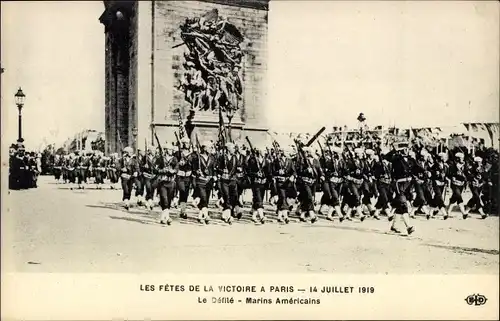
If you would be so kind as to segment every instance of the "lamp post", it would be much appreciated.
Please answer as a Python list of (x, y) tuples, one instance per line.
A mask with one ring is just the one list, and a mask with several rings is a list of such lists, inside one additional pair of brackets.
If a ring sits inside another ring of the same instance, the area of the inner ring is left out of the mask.
[(24, 141), (22, 137), (22, 109), (24, 105), (25, 97), (26, 97), (21, 88), (20, 86), (15, 96), (15, 102), (17, 106), (18, 110), (18, 142), (22, 142)]

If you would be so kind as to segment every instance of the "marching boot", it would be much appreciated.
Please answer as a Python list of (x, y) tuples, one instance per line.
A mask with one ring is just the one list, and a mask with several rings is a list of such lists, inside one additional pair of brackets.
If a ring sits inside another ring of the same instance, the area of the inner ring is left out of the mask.
[(198, 207), (198, 206), (200, 202), (200, 198), (199, 197), (195, 197), (197, 198), (193, 199), (192, 206), (194, 207)]
[(217, 199), (215, 206), (216, 204), (216, 207), (221, 208), (222, 208), (223, 200), (224, 199), (221, 198)]
[(449, 216), (448, 213), (444, 207), (440, 208), (439, 210), (443, 215), (443, 219), (446, 220), (450, 217)]
[(172, 220), (171, 219), (169, 215), (169, 209), (164, 209), (161, 213), (160, 220), (160, 224), (164, 224), (171, 225)]
[(205, 224), (209, 224), (210, 220), (209, 212), (207, 207), (203, 207), (205, 208), (202, 208), (203, 217), (205, 222)]
[(204, 220), (204, 216), (203, 209), (201, 209), (200, 211), (199, 209), (199, 214), (197, 219), (200, 224), (203, 224), (204, 223), (203, 218)]
[(375, 217), (375, 213), (376, 211), (375, 207), (371, 204), (368, 204), (367, 207), (371, 216)]
[(187, 219), (188, 217), (186, 211), (186, 204), (187, 203), (183, 202), (179, 204), (180, 212), (180, 217), (183, 219)]
[(124, 206), (126, 210), (129, 210), (130, 206), (130, 199), (129, 201), (128, 199), (124, 201)]
[(468, 215), (468, 213), (466, 211), (465, 207), (463, 203), (459, 203), (458, 205), (461, 213), (462, 213), (462, 216), (464, 220), (467, 219)]
[(177, 208), (178, 206), (178, 198), (176, 197), (174, 197), (171, 202), (171, 207), (173, 208)]
[(147, 202), (147, 206), (150, 211), (152, 211), (154, 207), (154, 201), (151, 199), (150, 198)]
[(264, 224), (265, 223), (265, 219), (264, 210), (263, 208), (259, 208), (257, 211), (257, 213), (258, 213), (261, 224)]
[(380, 220), (380, 211), (381, 213), (380, 209), (376, 209), (373, 214), (373, 217), (378, 220)]
[(351, 217), (352, 209), (348, 207), (347, 207), (345, 211), (345, 213), (344, 218), (349, 221), (353, 220), (352, 219)]
[(360, 207), (359, 205), (356, 209), (356, 213), (359, 217), (361, 222), (363, 222), (365, 218), (366, 218), (364, 213), (363, 213), (361, 205)]
[(318, 218), (314, 210), (310, 210), (312, 211), (309, 211), (309, 215), (311, 219), (311, 223), (315, 223), (316, 222)]
[(231, 224), (230, 222), (232, 221), (231, 212), (230, 208), (222, 211), (222, 220), (226, 223)]
[(277, 220), (279, 223), (283, 223), (284, 222), (283, 217), (283, 212), (284, 212), (283, 210), (279, 210), (278, 212), (277, 210)]
[(446, 208), (446, 212), (449, 213), (451, 213), (453, 209), (454, 205), (455, 204), (450, 203)]
[(305, 212), (303, 211), (301, 211), (299, 215), (300, 221), (305, 222), (306, 222)]
[(257, 210), (254, 210), (252, 213), (252, 220), (255, 224), (256, 223), (258, 222), (257, 217)]
[(242, 218), (243, 212), (240, 206), (236, 205), (234, 208), (235, 218), (239, 220)]
[(324, 204), (322, 204), (318, 210), (319, 215), (320, 214), (324, 214), (325, 212), (325, 208), (328, 208), (328, 205)]
[(338, 205), (334, 207), (335, 209), (336, 214), (339, 216), (339, 221), (342, 222), (343, 222), (344, 218), (344, 216), (341, 209), (340, 205)]
[(334, 209), (331, 205), (328, 209), (327, 214), (327, 220), (333, 221), (334, 220), (333, 215)]
[(392, 232), (397, 233), (402, 233), (396, 228), (396, 224), (397, 220), (399, 214), (393, 214), (392, 219), (392, 223), (390, 229)]
[(283, 212), (283, 217), (285, 224), (289, 224), (290, 221), (288, 216), (288, 212), (289, 211), (285, 210)]
[(481, 214), (481, 218), (484, 219), (486, 219), (488, 216), (489, 215), (485, 213), (482, 207), (478, 209), (479, 214)]

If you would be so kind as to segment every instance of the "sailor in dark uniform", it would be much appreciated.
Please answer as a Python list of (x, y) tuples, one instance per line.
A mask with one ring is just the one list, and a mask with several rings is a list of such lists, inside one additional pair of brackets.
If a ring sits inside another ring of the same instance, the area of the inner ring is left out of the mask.
[(159, 203), (162, 211), (160, 217), (160, 224), (166, 224), (170, 225), (172, 221), (170, 217), (170, 210), (175, 193), (176, 176), (179, 167), (178, 160), (174, 155), (173, 145), (167, 144), (162, 156), (158, 157), (155, 166), (155, 171), (157, 174), (157, 190), (160, 201)]
[(395, 215), (391, 227), (391, 231), (398, 233), (400, 233), (400, 231), (396, 229), (396, 224), (399, 216), (401, 216), (406, 227), (408, 235), (412, 234), (415, 230), (414, 226), (411, 226), (410, 221), (408, 203), (406, 196), (411, 184), (412, 180), (411, 166), (407, 148), (405, 147), (397, 147), (394, 154), (392, 156), (392, 174), (394, 181), (395, 198), (394, 199)]
[(349, 208), (346, 213), (346, 218), (349, 219), (351, 218), (351, 210), (355, 208), (357, 216), (364, 222), (365, 216), (362, 210), (361, 203), (361, 195), (360, 191), (364, 180), (363, 171), (364, 173), (363, 148), (355, 148), (353, 157), (351, 153), (346, 163), (346, 179), (348, 195), (347, 194)]
[(428, 159), (431, 155), (424, 149), (422, 149), (416, 158), (414, 165), (412, 168), (412, 172), (414, 179), (414, 184), (416, 196), (413, 202), (413, 206), (418, 210), (419, 208), (427, 217), (430, 210), (428, 206), (432, 202), (431, 181), (431, 167), (429, 163)]
[(146, 207), (150, 210), (152, 210), (154, 206), (153, 198), (154, 196), (154, 168), (156, 160), (154, 153), (155, 148), (151, 145), (147, 150), (145, 155), (139, 158), (140, 170), (142, 178), (142, 184), (144, 191), (142, 195), (146, 194), (144, 198)]
[(220, 182), (220, 190), (223, 201), (222, 221), (232, 225), (232, 213), (238, 218), (242, 217), (238, 202), (238, 197), (237, 178), (236, 174), (238, 162), (235, 152), (234, 144), (229, 142), (225, 145), (225, 150), (218, 155), (217, 164), (218, 179)]
[(379, 216), (375, 214), (376, 210), (372, 203), (372, 199), (377, 196), (378, 193), (376, 187), (376, 183), (374, 175), (375, 157), (376, 156), (374, 150), (370, 149), (365, 150), (366, 158), (364, 159), (363, 170), (363, 181), (361, 189), (362, 196), (362, 205), (366, 206), (371, 216), (379, 220)]
[(432, 218), (437, 212), (441, 212), (445, 221), (450, 216), (446, 210), (444, 199), (448, 182), (448, 174), (449, 166), (445, 163), (446, 157), (446, 153), (439, 153), (437, 159), (432, 168), (432, 177), (434, 194), (433, 205), (435, 209), (431, 215)]
[(316, 222), (318, 218), (314, 209), (314, 204), (316, 185), (318, 181), (324, 179), (324, 176), (319, 161), (312, 156), (312, 151), (310, 147), (302, 147), (305, 157), (301, 156), (296, 168), (298, 178), (298, 182), (300, 203), (300, 220), (304, 222), (307, 220), (306, 215), (310, 218), (311, 223)]
[(133, 149), (130, 147), (125, 147), (123, 150), (122, 156), (119, 163), (118, 170), (120, 172), (122, 191), (122, 200), (124, 203), (124, 207), (128, 210), (130, 207), (130, 201), (135, 177), (138, 175), (139, 167), (136, 159), (133, 154)]
[(377, 202), (375, 205), (376, 211), (374, 215), (378, 217), (380, 212), (383, 211), (387, 216), (389, 218), (393, 217), (392, 209), (391, 204), (393, 200), (392, 177), (392, 163), (387, 159), (392, 157), (392, 154), (389, 154), (389, 152), (384, 150), (378, 156), (375, 163), (374, 170), (374, 175), (376, 180), (378, 195)]
[(187, 138), (183, 138), (181, 141), (180, 151), (177, 152), (175, 156), (177, 157), (178, 163), (177, 181), (176, 181), (178, 193), (178, 199), (180, 211), (180, 217), (186, 219), (187, 215), (186, 211), (188, 198), (191, 185), (192, 165), (192, 158), (193, 156), (190, 149), (190, 140)]
[(274, 158), (270, 166), (271, 177), (273, 177), (277, 196), (277, 202), (278, 222), (283, 222), (287, 224), (289, 223), (288, 213), (290, 205), (289, 206), (290, 190), (294, 188), (294, 184), (296, 175), (294, 163), (291, 158), (286, 156), (284, 150), (281, 150), (279, 154)]
[(102, 185), (104, 184), (104, 180), (106, 173), (106, 167), (105, 163), (106, 161), (101, 151), (96, 151), (94, 155), (92, 156), (91, 161), (91, 165), (93, 169), (95, 180), (96, 188), (98, 189), (102, 189)]
[(332, 153), (331, 157), (327, 157), (324, 168), (325, 179), (323, 183), (323, 193), (322, 202), (328, 207), (327, 212), (327, 219), (333, 221), (333, 215), (334, 211), (339, 217), (341, 223), (344, 219), (340, 204), (340, 196), (342, 192), (342, 186), (344, 182), (345, 168), (345, 164), (342, 158), (342, 148), (332, 146), (327, 150)]
[(263, 224), (265, 223), (264, 206), (264, 197), (267, 183), (266, 179), (269, 175), (269, 164), (261, 149), (255, 148), (249, 157), (247, 163), (247, 171), (251, 186), (252, 192), (252, 208), (253, 212), (252, 219), (255, 223), (259, 221)]
[(195, 189), (196, 201), (195, 203), (199, 210), (198, 222), (201, 223), (209, 224), (210, 218), (208, 208), (211, 191), (213, 184), (216, 179), (215, 172), (215, 159), (209, 152), (210, 143), (206, 142), (202, 142), (200, 145), (200, 149), (199, 153), (195, 153), (192, 161), (193, 169), (193, 173), (195, 181)]
[(472, 193), (472, 197), (467, 204), (466, 209), (467, 214), (474, 207), (480, 214), (483, 219), (487, 218), (488, 215), (485, 213), (483, 208), (484, 206), (481, 196), (482, 187), (485, 182), (485, 169), (483, 163), (483, 159), (478, 156), (474, 157), (474, 162), (470, 166), (468, 171), (469, 177), (468, 179), (469, 183), (469, 187)]
[(447, 211), (450, 214), (454, 204), (458, 204), (461, 214), (462, 212), (463, 219), (466, 219), (468, 214), (465, 209), (465, 205), (462, 196), (463, 191), (466, 186), (467, 180), (466, 165), (464, 159), (464, 154), (459, 152), (455, 154), (455, 158), (453, 162), (451, 162), (448, 173), (450, 181), (450, 185), (452, 193), (449, 203)]

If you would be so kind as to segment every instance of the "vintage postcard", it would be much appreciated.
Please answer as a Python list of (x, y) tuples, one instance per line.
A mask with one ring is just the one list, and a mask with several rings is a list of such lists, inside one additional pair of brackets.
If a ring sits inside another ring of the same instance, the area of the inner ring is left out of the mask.
[(499, 5), (497, 1), (391, 1), (167, 0), (163, 1), (21, 1), (1, 3), (1, 117), (2, 122), (1, 317), (6, 320), (313, 319), (444, 319), (499, 320), (499, 298)]

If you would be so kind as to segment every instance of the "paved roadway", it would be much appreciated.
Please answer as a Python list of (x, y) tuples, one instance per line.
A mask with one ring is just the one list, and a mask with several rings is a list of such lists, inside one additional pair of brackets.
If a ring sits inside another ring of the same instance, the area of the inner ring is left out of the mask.
[(415, 219), (416, 232), (409, 237), (388, 233), (389, 225), (386, 219), (379, 221), (368, 219), (364, 222), (330, 222), (324, 219), (313, 224), (295, 221), (288, 225), (273, 223), (258, 226), (250, 221), (248, 215), (241, 221), (229, 226), (219, 221), (204, 227), (195, 221), (196, 213), (192, 211), (188, 220), (178, 220), (175, 213), (172, 226), (163, 226), (156, 223), (159, 213), (158, 208), (152, 213), (134, 208), (127, 212), (118, 206), (122, 191), (112, 190), (70, 190), (67, 185), (56, 184), (51, 177), (40, 177), (40, 188), (23, 191), (11, 191), (5, 199), (7, 208), (2, 214), (2, 247), (5, 269), (26, 272), (107, 272), (156, 273), (167, 272), (208, 273), (309, 273), (379, 273), (383, 274), (414, 273), (429, 274), (498, 273), (499, 255), (499, 221), (497, 216), (482, 220), (475, 216), (463, 221), (459, 215), (449, 220), (435, 219), (427, 222), (422, 216)]

